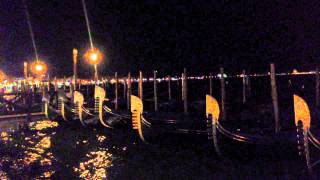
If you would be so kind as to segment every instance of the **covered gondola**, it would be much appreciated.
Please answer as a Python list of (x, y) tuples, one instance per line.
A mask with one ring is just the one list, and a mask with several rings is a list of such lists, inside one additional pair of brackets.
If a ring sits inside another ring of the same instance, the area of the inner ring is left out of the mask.
[[(198, 135), (206, 139), (208, 138), (209, 128), (208, 129), (205, 122), (206, 116), (192, 117), (188, 116), (181, 113), (160, 113), (152, 114), (144, 112), (143, 107), (143, 103), (139, 97), (131, 95), (131, 100), (132, 125), (132, 127), (137, 133), (142, 141), (146, 143), (151, 143), (159, 140), (160, 137), (166, 134), (168, 135), (177, 134), (185, 134)], [(212, 104), (208, 104), (208, 106), (212, 106)], [(206, 108), (211, 110), (212, 108)]]
[(62, 119), (65, 121), (70, 121), (74, 116), (74, 111), (72, 99), (73, 94), (69, 93), (68, 94), (61, 90), (57, 90), (59, 91), (54, 91), (44, 92), (43, 97), (44, 110), (45, 114), (48, 119)]
[(61, 91), (58, 91), (52, 94), (46, 93), (44, 100), (44, 107), (47, 118), (54, 119), (61, 118), (65, 121), (70, 122), (80, 122), (83, 126), (100, 124), (107, 128), (111, 128), (119, 123), (119, 121), (115, 121), (113, 117), (117, 117), (121, 119), (129, 119), (129, 115), (123, 115), (116, 113), (112, 110), (106, 105), (106, 94), (105, 90), (101, 87), (96, 85), (94, 91), (94, 106), (89, 106), (86, 102), (83, 94), (79, 91), (74, 91), (68, 94)]

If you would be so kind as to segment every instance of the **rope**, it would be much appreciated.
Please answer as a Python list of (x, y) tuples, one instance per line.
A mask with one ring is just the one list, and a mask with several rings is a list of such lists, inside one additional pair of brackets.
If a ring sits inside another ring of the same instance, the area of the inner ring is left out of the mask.
[(308, 138), (313, 145), (318, 149), (320, 150), (320, 143), (317, 139), (311, 132), (312, 131), (308, 131), (308, 136), (309, 134)]
[(132, 116), (126, 115), (122, 115), (115, 113), (112, 112), (111, 109), (106, 106), (103, 107), (103, 108), (105, 111), (106, 112), (112, 115), (126, 119), (130, 119), (131, 117)]
[(90, 113), (90, 111), (83, 106), (81, 106), (81, 107), (83, 111), (84, 112), (89, 115), (94, 116), (96, 116), (94, 114)]
[(262, 144), (266, 144), (261, 142), (263, 140), (259, 139), (255, 139), (241, 135), (237, 134), (235, 134), (229, 131), (224, 128), (218, 123), (217, 122), (217, 127), (219, 131), (220, 132), (224, 135), (230, 138), (240, 142), (253, 143)]

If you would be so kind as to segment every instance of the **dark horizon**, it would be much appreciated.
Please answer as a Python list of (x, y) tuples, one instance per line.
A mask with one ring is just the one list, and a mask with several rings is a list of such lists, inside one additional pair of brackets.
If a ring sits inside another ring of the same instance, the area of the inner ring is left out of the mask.
[[(121, 76), (130, 71), (135, 75), (141, 69), (148, 75), (152, 75), (152, 70), (156, 69), (162, 74), (169, 74), (176, 75), (181, 73), (184, 67), (188, 68), (188, 73), (200, 75), (210, 72), (218, 72), (220, 67), (224, 67), (229, 73), (238, 73), (245, 69), (250, 72), (269, 72), (269, 63), (274, 62), (278, 71), (291, 71), (296, 67), (299, 71), (306, 70), (313, 70), (320, 60), (318, 51), (320, 32), (319, 22), (320, 12), (320, 2), (316, 1), (301, 2), (287, 1), (280, 2), (276, 1), (242, 1), (238, 2), (226, 1), (213, 2), (197, 1), (182, 4), (177, 1), (145, 1), (141, 3), (135, 3), (131, 1), (119, 1), (87, 0), (87, 7), (92, 30), (94, 44), (102, 50), (106, 56), (105, 62), (99, 67), (100, 75), (110, 75), (117, 70)], [(35, 0), (27, 2), (40, 58), (45, 60), (49, 65), (49, 73), (53, 76), (72, 75), (72, 48), (78, 48), (80, 64), (79, 69), (80, 77), (91, 77), (93, 69), (82, 62), (82, 56), (89, 42), (81, 0), (57, 1), (47, 1)], [(34, 59), (34, 54), (28, 28), (22, 0), (12, 2), (3, 0), (0, 4), (1, 11), (0, 16), (0, 66), (8, 75), (23, 76), (23, 61)]]

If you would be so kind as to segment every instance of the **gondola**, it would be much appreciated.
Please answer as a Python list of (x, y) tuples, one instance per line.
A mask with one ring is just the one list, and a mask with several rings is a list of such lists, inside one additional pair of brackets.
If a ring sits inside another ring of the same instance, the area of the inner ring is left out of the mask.
[(137, 131), (139, 136), (142, 141), (147, 143), (157, 132), (155, 129), (162, 129), (161, 132), (166, 132), (177, 133), (206, 135), (209, 142), (213, 144), (216, 152), (221, 155), (221, 153), (218, 140), (223, 137), (229, 139), (229, 141), (234, 142), (252, 144), (261, 144), (266, 145), (276, 143), (272, 137), (265, 137), (232, 132), (228, 130), (219, 122), (220, 110), (219, 105), (216, 99), (209, 95), (206, 95), (206, 113), (203, 119), (206, 119), (206, 121), (197, 120), (198, 125), (193, 128), (181, 128), (181, 125), (178, 125), (178, 120), (164, 120), (165, 116), (161, 119), (157, 119), (153, 117), (149, 118), (146, 118), (146, 114), (143, 110), (143, 103), (140, 98), (135, 96), (131, 96), (131, 101), (132, 123), (133, 129)]
[(297, 95), (294, 95), (294, 107), (295, 119), (295, 123), (297, 130), (297, 142), (299, 155), (303, 158), (306, 163), (307, 168), (310, 174), (312, 175), (312, 169), (317, 165), (320, 163), (320, 160), (315, 161), (314, 159), (312, 163), (312, 157), (311, 150), (312, 146), (316, 152), (320, 150), (320, 142), (318, 138), (311, 132), (311, 120), (310, 111), (308, 106), (305, 100)]
[(131, 120), (131, 115), (130, 111), (126, 108), (126, 102), (124, 101), (120, 101), (120, 103), (118, 98), (118, 108), (110, 108), (115, 106), (116, 100), (113, 100), (113, 101), (107, 98), (106, 97), (107, 100), (102, 105), (103, 118), (101, 118), (101, 124), (103, 124), (105, 126), (106, 123), (108, 126), (117, 127), (128, 127), (129, 124)]
[[(101, 111), (99, 107), (101, 103), (103, 103), (105, 94), (104, 90), (101, 88), (96, 86), (95, 89), (95, 96), (94, 94), (95, 102), (94, 107), (87, 107), (85, 104), (85, 99), (83, 94), (79, 91), (73, 91), (70, 94), (58, 93), (58, 103), (56, 111), (62, 118), (64, 120), (68, 122), (80, 122), (83, 126), (92, 125), (98, 124), (99, 120), (102, 116), (99, 110)], [(54, 107), (53, 110), (54, 112)]]
[(84, 126), (100, 124), (107, 128), (111, 128), (116, 125), (117, 125), (118, 121), (115, 121), (112, 116), (120, 117), (121, 119), (130, 117), (127, 114), (126, 116), (115, 113), (106, 105), (106, 94), (105, 90), (101, 87), (96, 85), (94, 92), (94, 107), (90, 107), (85, 103), (85, 99), (83, 94), (79, 91), (74, 91), (70, 94), (66, 94), (60, 91), (57, 92), (50, 96), (47, 92), (44, 102), (44, 106), (45, 112), (48, 118), (53, 118), (55, 119), (59, 117), (68, 122), (74, 122), (78, 121)]
[[(172, 113), (174, 114), (166, 113), (157, 113), (153, 115), (147, 114), (149, 113), (144, 112), (143, 107), (143, 102), (139, 97), (131, 95), (131, 103), (132, 123), (132, 127), (137, 133), (142, 141), (146, 143), (152, 143), (159, 140), (159, 138), (165, 134), (171, 135), (174, 134), (178, 135), (183, 134), (199, 135), (200, 137), (204, 137), (205, 139), (209, 138), (208, 134), (210, 129), (206, 125), (205, 121), (200, 119), (201, 117), (194, 117), (194, 119), (187, 116), (182, 113)], [(208, 104), (208, 106), (212, 106), (214, 104)], [(210, 110), (214, 108), (206, 108)], [(202, 117), (205, 119), (205, 116)]]
[(45, 116), (49, 119), (62, 119), (67, 122), (74, 118), (74, 109), (72, 108), (73, 104), (71, 100), (72, 100), (72, 95), (71, 93), (67, 94), (63, 91), (61, 90), (57, 90), (59, 91), (54, 91), (44, 92), (42, 102), (43, 100)]

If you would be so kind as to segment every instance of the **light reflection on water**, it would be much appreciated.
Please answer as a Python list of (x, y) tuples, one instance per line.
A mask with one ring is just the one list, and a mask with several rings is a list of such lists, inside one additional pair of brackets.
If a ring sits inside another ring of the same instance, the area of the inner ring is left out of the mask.
[[(57, 173), (57, 164), (68, 162), (66, 159), (61, 159), (60, 155), (55, 153), (57, 152), (52, 149), (59, 149), (63, 146), (70, 146), (70, 151), (73, 152), (84, 151), (83, 155), (69, 158), (75, 158), (75, 164), (72, 164), (71, 168), (72, 174), (84, 179), (105, 179), (107, 175), (107, 168), (112, 166), (113, 155), (109, 152), (107, 148), (98, 147), (104, 144), (107, 139), (106, 135), (97, 134), (97, 131), (88, 132), (94, 136), (82, 136), (79, 140), (76, 134), (74, 137), (68, 131), (67, 136), (71, 135), (68, 139), (66, 136), (66, 143), (64, 144), (63, 136), (61, 136), (61, 131), (57, 138), (57, 129), (59, 125), (56, 121), (44, 120), (43, 121), (33, 122), (27, 125), (27, 131), (5, 132), (0, 132), (0, 146), (9, 147), (9, 154), (10, 155), (3, 155), (0, 159), (0, 164), (9, 164), (11, 170), (18, 173), (26, 171), (30, 172), (25, 172), (28, 178), (29, 173), (33, 173), (32, 168), (37, 167), (35, 178), (49, 178), (53, 176)], [(0, 179), (5, 179), (7, 172), (1, 170), (1, 165), (0, 167)], [(16, 150), (20, 153), (16, 157), (10, 153)], [(72, 142), (78, 145), (73, 149), (74, 145), (70, 144)], [(65, 148), (69, 151), (68, 147), (62, 147)], [(81, 134), (80, 130), (77, 134)], [(52, 142), (58, 142), (58, 144)], [(60, 147), (52, 147), (54, 146), (58, 146)]]
[(12, 140), (12, 139), (9, 133), (7, 132), (1, 132), (0, 135), (0, 141), (6, 144), (7, 142)]
[(110, 160), (112, 156), (111, 154), (106, 152), (107, 151), (99, 150), (97, 151), (91, 151), (90, 153), (86, 154), (86, 157), (84, 161), (80, 162), (78, 167), (75, 167), (73, 168), (75, 172), (79, 173), (80, 177), (84, 179), (97, 179), (106, 178), (106, 168), (110, 166), (111, 165), (111, 161)]

